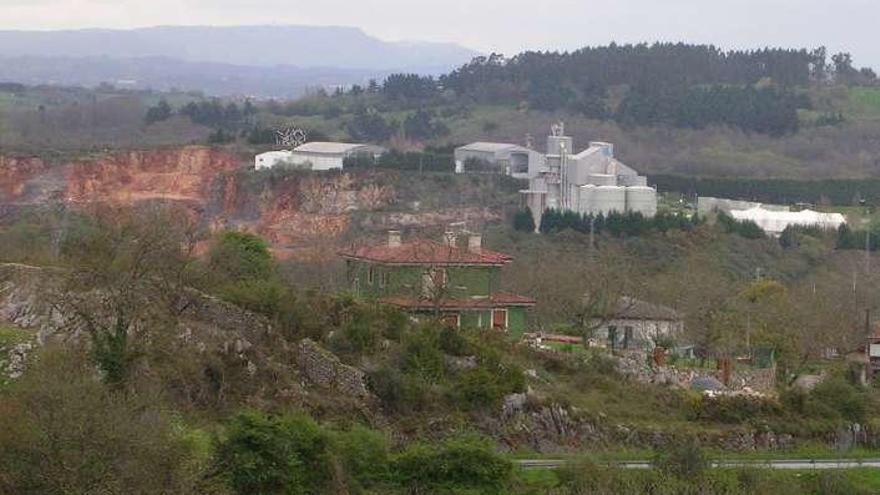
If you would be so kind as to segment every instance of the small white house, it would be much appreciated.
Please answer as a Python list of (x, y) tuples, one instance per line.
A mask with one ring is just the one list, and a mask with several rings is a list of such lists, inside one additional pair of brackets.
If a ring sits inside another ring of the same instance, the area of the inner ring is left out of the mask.
[(597, 343), (618, 350), (652, 350), (658, 340), (666, 338), (675, 338), (683, 333), (684, 325), (682, 316), (672, 308), (650, 303), (629, 297), (620, 297), (612, 313), (607, 318), (594, 320), (593, 340)]
[(255, 157), (255, 169), (261, 169), (270, 168), (281, 165), (318, 171), (337, 169), (342, 169), (345, 158), (363, 155), (376, 158), (385, 153), (386, 149), (375, 145), (332, 142), (316, 142), (308, 142), (290, 151), (272, 151), (260, 154)]

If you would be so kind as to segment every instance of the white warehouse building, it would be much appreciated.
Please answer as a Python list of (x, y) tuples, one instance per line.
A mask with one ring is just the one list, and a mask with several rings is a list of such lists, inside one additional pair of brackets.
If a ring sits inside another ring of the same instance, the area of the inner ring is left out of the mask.
[(552, 133), (547, 139), (547, 153), (539, 172), (529, 176), (529, 189), (521, 192), (524, 205), (531, 209), (538, 227), (542, 213), (548, 209), (571, 210), (583, 214), (606, 215), (612, 212), (637, 212), (647, 217), (655, 217), (657, 210), (657, 190), (648, 186), (646, 177), (614, 158), (613, 143), (591, 142), (586, 150), (573, 154), (573, 139), (564, 135), (564, 127), (562, 123), (552, 126)]
[(518, 178), (529, 178), (538, 174), (544, 164), (544, 155), (526, 147), (510, 143), (475, 142), (454, 149), (455, 173), (475, 172), (481, 170), (473, 170), (481, 165), (491, 168), (498, 172)]
[(376, 145), (333, 142), (316, 142), (304, 143), (293, 150), (271, 151), (256, 155), (255, 160), (255, 169), (259, 170), (281, 166), (287, 166), (319, 171), (337, 169), (342, 169), (346, 158), (364, 155), (376, 158), (385, 153), (386, 149)]

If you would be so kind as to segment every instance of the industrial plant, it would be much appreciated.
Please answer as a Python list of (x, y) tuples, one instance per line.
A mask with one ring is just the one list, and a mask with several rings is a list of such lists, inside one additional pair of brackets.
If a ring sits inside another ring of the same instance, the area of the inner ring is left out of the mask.
[(653, 217), (657, 210), (657, 190), (648, 186), (646, 177), (614, 158), (613, 143), (591, 142), (588, 148), (576, 154), (572, 152), (574, 148), (573, 139), (565, 134), (563, 123), (551, 125), (551, 134), (547, 139), (547, 152), (543, 157), (543, 164), (534, 174), (529, 176), (529, 189), (521, 191), (524, 205), (529, 207), (535, 217), (535, 224), (540, 228), (540, 217), (546, 209), (570, 210), (581, 214), (606, 215), (612, 212), (637, 212), (647, 217)]
[(255, 169), (258, 170), (283, 166), (320, 171), (342, 169), (345, 158), (366, 155), (376, 158), (385, 153), (386, 149), (376, 145), (333, 142), (319, 142), (315, 141), (302, 144), (291, 150), (269, 151), (255, 156)]

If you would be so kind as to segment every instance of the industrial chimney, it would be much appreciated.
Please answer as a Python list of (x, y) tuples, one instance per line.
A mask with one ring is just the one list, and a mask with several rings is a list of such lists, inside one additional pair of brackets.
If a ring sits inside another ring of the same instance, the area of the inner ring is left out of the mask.
[(401, 246), (401, 232), (398, 230), (388, 230), (388, 246), (393, 248)]
[(473, 253), (480, 254), (482, 248), (481, 244), (482, 238), (481, 234), (475, 233), (471, 233), (468, 238), (468, 250)]

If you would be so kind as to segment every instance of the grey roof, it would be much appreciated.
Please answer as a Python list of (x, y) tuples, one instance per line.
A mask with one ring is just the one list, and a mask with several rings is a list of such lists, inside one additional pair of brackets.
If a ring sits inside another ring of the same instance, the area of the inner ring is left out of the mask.
[(359, 151), (382, 152), (384, 149), (378, 146), (367, 144), (362, 144), (335, 142), (323, 142), (316, 141), (309, 142), (297, 147), (292, 151), (301, 152), (335, 154), (344, 154)]
[(680, 320), (681, 316), (674, 309), (664, 306), (654, 304), (629, 297), (621, 297), (618, 301), (614, 317), (618, 319), (647, 320), (676, 321)]
[(475, 142), (456, 148), (456, 150), (462, 150), (482, 152), (493, 152), (503, 151), (511, 149), (527, 151), (528, 149), (522, 146), (510, 143), (480, 142)]

